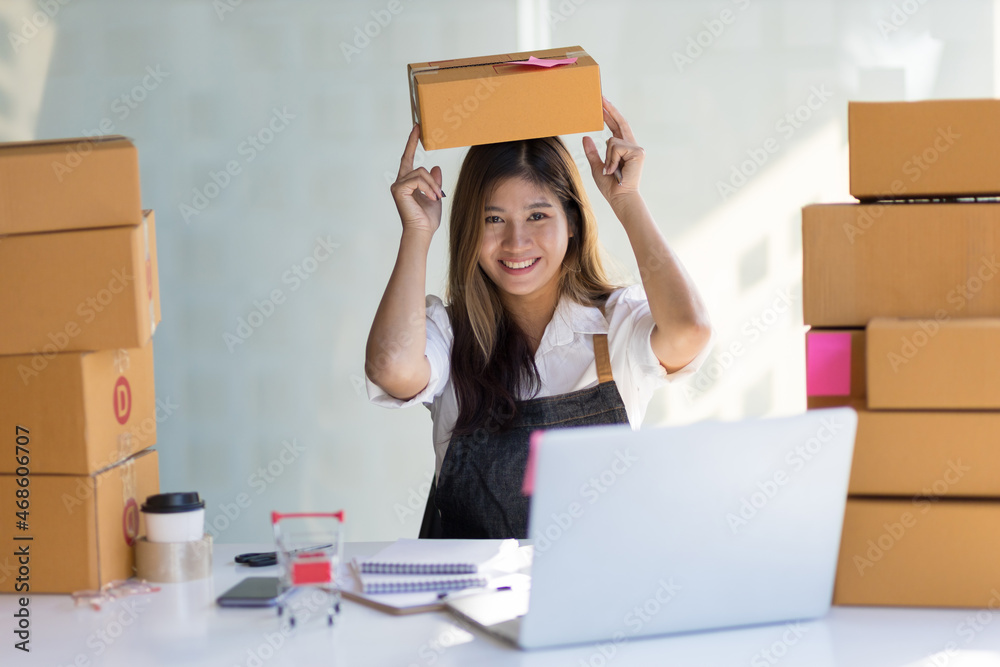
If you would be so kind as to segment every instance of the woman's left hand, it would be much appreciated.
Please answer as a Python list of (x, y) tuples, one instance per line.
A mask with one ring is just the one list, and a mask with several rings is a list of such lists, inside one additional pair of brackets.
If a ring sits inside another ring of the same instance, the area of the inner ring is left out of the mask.
[[(627, 121), (608, 99), (602, 96), (602, 103), (605, 121), (613, 135), (607, 142), (606, 156), (602, 161), (594, 141), (588, 136), (583, 137), (583, 147), (591, 167), (593, 176), (598, 187), (607, 200), (613, 205), (618, 201), (638, 194), (640, 181), (645, 155), (644, 149), (637, 144), (633, 133)], [(620, 168), (621, 183), (619, 184), (616, 172)]]

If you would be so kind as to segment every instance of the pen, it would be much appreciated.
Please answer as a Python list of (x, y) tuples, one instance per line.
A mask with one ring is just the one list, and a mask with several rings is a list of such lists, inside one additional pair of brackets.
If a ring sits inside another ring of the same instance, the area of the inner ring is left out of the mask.
[[(450, 597), (455, 593), (466, 593), (473, 592), (471, 589), (467, 588), (465, 589), (461, 589), (458, 591), (448, 591), (439, 593), (437, 597), (440, 600), (444, 600)], [(499, 591), (507, 591), (511, 590), (511, 586), (501, 586), (494, 589), (490, 589), (490, 592)], [(480, 591), (473, 591), (476, 592), (482, 592)]]
[(621, 186), (622, 184), (622, 174), (621, 169), (620, 167), (615, 170), (615, 175), (618, 185)]

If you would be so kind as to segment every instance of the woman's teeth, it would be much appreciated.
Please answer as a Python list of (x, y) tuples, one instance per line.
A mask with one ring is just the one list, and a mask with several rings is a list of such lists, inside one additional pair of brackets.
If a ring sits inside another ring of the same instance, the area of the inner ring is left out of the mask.
[(528, 260), (522, 262), (514, 263), (508, 262), (504, 260), (500, 260), (503, 264), (509, 268), (514, 269), (520, 269), (525, 268), (534, 264), (539, 258), (534, 259)]

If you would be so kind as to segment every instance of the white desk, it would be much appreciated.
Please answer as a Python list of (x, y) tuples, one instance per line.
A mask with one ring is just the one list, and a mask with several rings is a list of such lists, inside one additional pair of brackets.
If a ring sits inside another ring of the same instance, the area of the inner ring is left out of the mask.
[[(977, 667), (1000, 666), (1000, 619), (989, 611), (864, 608), (836, 608), (823, 620), (799, 624), (798, 635), (782, 625), (638, 640), (619, 645), (608, 660), (597, 645), (526, 653), (476, 632), (466, 631), (444, 612), (394, 617), (345, 600), (335, 628), (329, 629), (319, 612), (290, 634), (283, 633), (274, 609), (220, 609), (214, 598), (247, 575), (276, 575), (276, 568), (248, 568), (232, 562), (235, 553), (270, 550), (266, 545), (222, 545), (215, 545), (213, 579), (197, 582), (161, 585), (161, 592), (116, 600), (99, 611), (75, 606), (67, 595), (36, 595), (31, 598), (31, 654), (13, 650), (15, 596), (0, 594), (0, 665), (80, 666), (89, 665), (143, 667), (162, 665), (253, 667), (327, 665), (412, 667), (485, 665), (648, 666), (770, 665), (821, 667), (829, 665), (894, 667), (929, 665)], [(353, 543), (346, 545), (346, 556), (367, 556), (385, 545), (381, 543)]]

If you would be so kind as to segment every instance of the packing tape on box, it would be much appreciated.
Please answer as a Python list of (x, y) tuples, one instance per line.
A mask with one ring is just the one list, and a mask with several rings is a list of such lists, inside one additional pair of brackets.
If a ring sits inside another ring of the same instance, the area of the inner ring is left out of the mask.
[[(409, 76), (409, 81), (412, 98), (413, 108), (417, 123), (421, 123), (419, 106), (417, 102), (416, 84), (415, 75), (423, 73), (435, 73), (443, 69), (456, 69), (468, 67), (473, 67), (508, 64), (513, 61), (502, 61), (443, 67), (432, 65), (425, 67), (411, 69)], [(590, 57), (586, 51), (581, 50), (579, 51), (568, 52), (562, 57), (569, 58)]]
[[(121, 461), (127, 459), (132, 450), (131, 433), (127, 431), (118, 435), (114, 455), (114, 461)], [(130, 368), (130, 357), (127, 349), (121, 348), (116, 351), (112, 358), (112, 364), (117, 374), (121, 376)], [(124, 499), (127, 503), (129, 497), (127, 494)], [(118, 400), (117, 394), (115, 398), (117, 404)], [(118, 384), (114, 389), (118, 390)]]
[(139, 532), (139, 508), (136, 498), (136, 480), (135, 459), (129, 458), (118, 467), (123, 496), (123, 506), (122, 527), (124, 539), (128, 546), (134, 546)]
[(120, 375), (124, 374), (124, 372), (128, 370), (130, 366), (130, 359), (128, 349), (120, 348), (114, 354), (112, 362), (116, 371)]
[(428, 66), (430, 67), (416, 68), (412, 69), (410, 73), (410, 88), (412, 97), (412, 101), (414, 113), (416, 119), (416, 123), (421, 123), (419, 106), (417, 102), (417, 92), (415, 78), (416, 74), (421, 73), (426, 73), (435, 72), (440, 69), (436, 66)]
[(154, 335), (157, 324), (155, 317), (155, 306), (152, 294), (153, 290), (153, 280), (151, 264), (150, 236), (149, 229), (148, 216), (144, 210), (142, 226), (144, 238), (146, 286), (147, 290), (149, 306), (149, 314), (151, 326), (150, 333)]
[(122, 480), (123, 499), (127, 504), (130, 499), (135, 499), (136, 478), (135, 467), (135, 463), (134, 459), (129, 458), (121, 464), (119, 473)]
[(167, 543), (149, 542), (144, 535), (135, 544), (136, 577), (155, 583), (176, 583), (203, 579), (211, 576), (212, 568), (212, 536), (206, 533), (201, 540)]
[(132, 433), (127, 431), (118, 435), (115, 452), (116, 460), (123, 460), (129, 457), (132, 451)]

